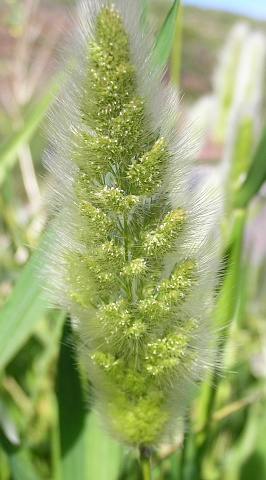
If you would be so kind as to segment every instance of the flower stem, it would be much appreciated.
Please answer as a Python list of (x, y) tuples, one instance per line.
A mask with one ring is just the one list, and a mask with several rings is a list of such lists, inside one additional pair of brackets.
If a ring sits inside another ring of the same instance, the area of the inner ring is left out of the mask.
[(151, 465), (150, 461), (151, 449), (146, 447), (141, 447), (140, 450), (140, 463), (142, 476), (142, 480), (152, 480), (151, 471)]

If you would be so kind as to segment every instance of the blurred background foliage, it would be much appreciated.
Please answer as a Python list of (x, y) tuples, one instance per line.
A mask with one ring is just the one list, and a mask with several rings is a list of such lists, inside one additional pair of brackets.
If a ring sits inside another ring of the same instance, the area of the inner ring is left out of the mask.
[[(219, 202), (220, 192), (224, 191), (224, 200), (221, 206), (221, 254), (223, 262), (219, 299), (215, 314), (217, 324), (221, 331), (219, 343), (215, 346), (217, 358), (225, 373), (214, 372), (202, 386), (195, 386), (195, 395), (184, 423), (185, 434), (178, 432), (174, 444), (164, 446), (152, 455), (152, 472), (154, 480), (249, 480), (266, 478), (266, 401), (266, 188), (264, 183), (266, 175), (265, 83), (266, 22), (222, 12), (181, 5), (167, 44), (170, 54), (164, 80), (171, 79), (180, 92), (182, 128), (199, 138), (196, 160), (198, 181), (207, 185), (214, 201)], [(46, 147), (44, 117), (57, 89), (54, 79), (58, 68), (58, 47), (71, 27), (70, 19), (74, 1), (2, 0), (0, 7), (0, 305), (0, 480), (22, 480), (59, 479), (136, 480), (141, 478), (136, 453), (127, 451), (100, 428), (98, 418), (90, 409), (82, 378), (79, 374), (71, 344), (71, 328), (64, 313), (48, 309), (36, 271), (42, 260), (42, 251), (37, 249), (46, 219), (44, 204), (49, 191), (41, 159)], [(149, 20), (158, 35), (171, 5), (171, 0), (150, 0), (148, 7)]]

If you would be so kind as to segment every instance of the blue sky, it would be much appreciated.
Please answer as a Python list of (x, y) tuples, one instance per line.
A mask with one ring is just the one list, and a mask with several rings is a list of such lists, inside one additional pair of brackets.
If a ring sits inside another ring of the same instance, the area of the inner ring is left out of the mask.
[(219, 9), (226, 10), (234, 12), (241, 13), (257, 18), (266, 20), (266, 0), (183, 0), (183, 4), (191, 4), (199, 6), (205, 8)]

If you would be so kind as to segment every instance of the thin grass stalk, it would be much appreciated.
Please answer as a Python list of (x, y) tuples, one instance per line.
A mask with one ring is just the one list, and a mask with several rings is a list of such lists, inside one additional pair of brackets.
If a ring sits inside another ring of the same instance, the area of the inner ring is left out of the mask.
[(183, 6), (181, 2), (180, 2), (176, 18), (174, 34), (170, 56), (169, 60), (170, 76), (172, 83), (178, 88), (180, 84), (181, 62), (182, 37), (183, 19)]
[(222, 329), (216, 349), (217, 353), (217, 363), (208, 382), (203, 385), (202, 391), (199, 423), (204, 426), (203, 430), (197, 435), (197, 443), (198, 447), (196, 459), (200, 473), (202, 466), (202, 460), (206, 452), (209, 443), (210, 433), (212, 426), (212, 421), (218, 389), (221, 378), (219, 374), (219, 366), (222, 362), (225, 347), (228, 336), (228, 332), (237, 309), (240, 288), (238, 280), (241, 276), (242, 268), (242, 251), (243, 237), (247, 213), (245, 209), (238, 209), (234, 211), (232, 231), (224, 256), (224, 272), (223, 281), (220, 287), (220, 295), (216, 306), (215, 313), (218, 323)]
[(151, 469), (151, 460), (150, 458), (151, 454), (151, 450), (144, 447), (141, 447), (140, 450), (140, 463), (142, 476), (142, 480), (152, 480)]

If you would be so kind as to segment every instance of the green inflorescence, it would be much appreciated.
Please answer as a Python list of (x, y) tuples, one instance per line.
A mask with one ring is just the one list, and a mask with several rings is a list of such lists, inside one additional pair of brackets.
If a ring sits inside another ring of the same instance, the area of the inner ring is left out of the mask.
[[(198, 324), (181, 310), (197, 279), (197, 265), (194, 259), (177, 259), (169, 272), (165, 273), (165, 256), (175, 250), (177, 240), (185, 225), (187, 216), (183, 208), (171, 209), (166, 194), (162, 194), (162, 179), (171, 156), (167, 141), (160, 131), (153, 131), (151, 119), (145, 100), (139, 93), (136, 69), (131, 59), (129, 38), (120, 15), (112, 5), (101, 6), (96, 18), (94, 36), (88, 43), (87, 69), (80, 100), (81, 129), (74, 134), (72, 157), (78, 168), (73, 187), (81, 227), (76, 227), (76, 237), (84, 248), (74, 255), (70, 250), (66, 256), (68, 268), (68, 294), (71, 300), (79, 305), (83, 313), (80, 328), (90, 336), (86, 353), (91, 370), (92, 379), (104, 405), (105, 412), (115, 433), (127, 443), (135, 445), (148, 445), (156, 443), (161, 436), (169, 419), (166, 397), (167, 390), (176, 376), (181, 376), (196, 358), (191, 343)], [(93, 311), (93, 319), (85, 313)]]

